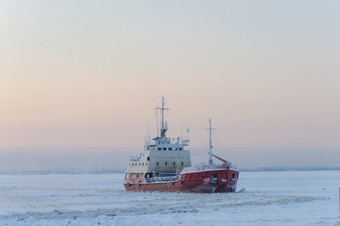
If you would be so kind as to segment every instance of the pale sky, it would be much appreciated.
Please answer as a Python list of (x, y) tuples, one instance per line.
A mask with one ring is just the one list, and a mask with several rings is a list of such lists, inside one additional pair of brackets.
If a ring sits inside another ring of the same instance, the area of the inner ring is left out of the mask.
[[(190, 145), (192, 160), (205, 162), (208, 145), (208, 117), (212, 118), (218, 140), (217, 153), (244, 168), (266, 166), (340, 166), (340, 1), (128, 1), (42, 1), (0, 1), (0, 160), (0, 165), (14, 166), (11, 161), (22, 158), (23, 165), (28, 157), (36, 167), (48, 165), (49, 160), (40, 156), (78, 155), (75, 159), (95, 167), (108, 166), (126, 167), (129, 154), (138, 154), (142, 149), (147, 128), (155, 135), (155, 107), (160, 105), (162, 95), (167, 98), (169, 131), (168, 136), (180, 136), (182, 111), (183, 130), (190, 128)], [(112, 158), (112, 163), (107, 159), (108, 152)]]

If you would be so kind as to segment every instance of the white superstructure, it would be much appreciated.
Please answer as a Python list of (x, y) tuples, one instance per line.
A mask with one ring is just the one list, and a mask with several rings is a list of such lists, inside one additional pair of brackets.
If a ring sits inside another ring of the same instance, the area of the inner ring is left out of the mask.
[(160, 110), (162, 115), (161, 124), (160, 135), (155, 138), (146, 140), (143, 152), (137, 156), (131, 157), (125, 174), (125, 178), (133, 179), (135, 178), (139, 181), (144, 181), (144, 179), (148, 180), (149, 178), (167, 176), (173, 176), (180, 173), (184, 167), (191, 166), (190, 153), (187, 148), (189, 144), (189, 139), (183, 139), (180, 137), (174, 138), (170, 138), (166, 137), (166, 131), (168, 130), (167, 123), (164, 119), (164, 111), (169, 109), (165, 108), (165, 104), (164, 97), (162, 97), (162, 108), (156, 108), (156, 110)]

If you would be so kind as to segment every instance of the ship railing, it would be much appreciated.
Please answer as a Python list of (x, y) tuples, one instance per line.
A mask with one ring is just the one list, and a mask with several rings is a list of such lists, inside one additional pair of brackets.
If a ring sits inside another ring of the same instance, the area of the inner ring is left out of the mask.
[(174, 176), (170, 176), (158, 177), (146, 178), (146, 181), (149, 182), (156, 182), (171, 181), (176, 181), (178, 179), (178, 175)]
[(192, 167), (185, 167), (182, 171), (182, 173), (187, 173), (191, 172), (202, 171), (212, 169), (216, 169), (223, 168), (227, 166), (228, 168), (229, 169), (238, 170), (237, 165), (233, 164), (228, 162), (229, 163), (225, 163), (222, 165), (215, 164), (203, 165), (199, 165)]
[(218, 168), (221, 166), (219, 165), (203, 165), (203, 166), (187, 167), (184, 168), (182, 172), (187, 172), (200, 171), (208, 169), (213, 169)]
[(129, 160), (130, 158), (130, 161), (139, 161), (141, 158), (142, 157), (137, 155), (135, 156), (130, 156)]
[(238, 166), (235, 164), (231, 164), (230, 163), (229, 168), (234, 170), (238, 170)]

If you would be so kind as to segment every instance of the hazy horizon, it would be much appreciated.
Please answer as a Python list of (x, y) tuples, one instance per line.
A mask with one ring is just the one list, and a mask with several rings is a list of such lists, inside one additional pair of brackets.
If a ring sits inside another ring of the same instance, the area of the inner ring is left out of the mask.
[[(25, 171), (32, 172), (68, 172), (72, 171), (77, 172), (106, 172), (117, 171), (125, 169), (130, 156), (137, 155), (141, 152), (142, 148), (135, 147), (125, 148), (101, 147), (103, 148), (90, 148), (86, 147), (70, 148), (53, 147), (51, 148), (9, 149), (0, 149), (0, 173), (24, 173)], [(238, 165), (241, 170), (280, 168), (284, 169), (301, 168), (336, 168), (340, 167), (337, 160), (338, 149), (319, 149), (315, 150), (297, 149), (283, 150), (285, 149), (251, 148), (235, 148), (229, 147), (227, 148), (218, 148), (214, 153)], [(201, 163), (207, 163), (208, 159), (208, 148), (190, 148), (191, 154), (192, 165), (197, 165)], [(260, 160), (257, 156), (266, 156)], [(268, 163), (268, 159), (273, 160)], [(317, 157), (318, 161), (314, 161)]]
[(184, 1), (128, 1), (29, 1), (4, 1), (0, 3), (0, 93), (0, 172), (9, 169), (36, 169), (82, 167), (104, 167), (126, 165), (130, 156), (141, 152), (148, 129), (152, 137), (156, 135), (155, 107), (161, 105), (161, 97), (165, 96), (170, 110), (166, 115), (169, 126), (168, 137), (177, 137), (189, 127), (190, 148), (193, 163), (205, 162), (208, 143), (208, 117), (212, 118), (218, 140), (213, 140), (217, 153), (244, 168), (275, 166), (340, 166), (340, 123), (340, 23), (340, 2), (332, 1), (267, 1)]

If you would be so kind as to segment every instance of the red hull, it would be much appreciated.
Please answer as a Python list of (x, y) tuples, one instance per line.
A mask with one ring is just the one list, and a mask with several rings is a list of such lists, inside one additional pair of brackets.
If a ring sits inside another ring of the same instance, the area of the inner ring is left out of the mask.
[(138, 191), (151, 192), (155, 191), (164, 192), (179, 192), (202, 193), (212, 193), (231, 192), (235, 192), (239, 173), (238, 171), (221, 168), (218, 169), (200, 170), (193, 172), (182, 172), (179, 177), (176, 181), (146, 182), (133, 180), (125, 179), (124, 186), (127, 191)]

